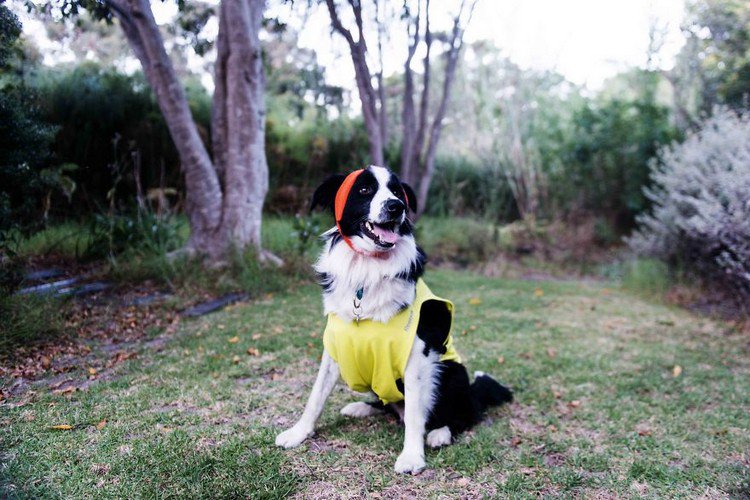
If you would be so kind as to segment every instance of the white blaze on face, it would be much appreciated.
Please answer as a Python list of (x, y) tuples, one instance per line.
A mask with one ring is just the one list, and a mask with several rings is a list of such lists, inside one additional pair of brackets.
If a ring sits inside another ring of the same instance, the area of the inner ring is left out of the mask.
[(370, 209), (369, 220), (376, 223), (381, 222), (381, 214), (384, 210), (384, 204), (389, 200), (398, 199), (388, 187), (388, 183), (392, 175), (390, 171), (384, 167), (374, 166), (368, 167), (375, 177), (378, 183), (378, 187), (370, 205)]

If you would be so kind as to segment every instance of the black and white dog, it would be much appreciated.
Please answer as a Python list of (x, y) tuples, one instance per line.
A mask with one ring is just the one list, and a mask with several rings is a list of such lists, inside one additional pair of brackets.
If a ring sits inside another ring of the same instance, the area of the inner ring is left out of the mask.
[[(317, 378), (302, 416), (295, 425), (277, 436), (276, 445), (288, 448), (296, 447), (312, 434), (325, 402), (340, 376), (355, 390), (371, 390), (380, 400), (376, 402), (354, 402), (345, 406), (340, 413), (353, 417), (366, 417), (394, 409), (401, 417), (405, 426), (404, 449), (394, 464), (396, 472), (415, 473), (425, 468), (424, 441), (432, 448), (450, 444), (453, 437), (478, 423), (486, 408), (513, 400), (511, 391), (483, 373), (476, 372), (473, 384), (452, 347), (450, 332), (452, 321), (452, 304), (431, 294), (422, 281), (426, 256), (416, 244), (408, 214), (409, 209), (416, 210), (416, 197), (412, 189), (386, 168), (372, 166), (347, 175), (335, 175), (327, 179), (314, 193), (311, 209), (320, 206), (334, 210), (336, 226), (324, 233), (325, 247), (315, 266), (323, 292), (324, 309), (329, 321), (324, 338), (325, 349)], [(384, 350), (375, 345), (391, 323), (397, 322), (403, 317), (403, 328), (394, 332), (398, 339), (387, 343)], [(361, 344), (345, 347), (331, 342), (344, 333)], [(362, 371), (375, 374), (353, 383), (347, 376), (347, 369), (358, 379)], [(394, 382), (381, 382), (383, 372), (393, 373)], [(384, 371), (377, 367), (381, 356), (388, 357)], [(405, 338), (406, 346), (403, 356), (400, 347), (393, 347)], [(362, 360), (366, 367), (351, 365)]]

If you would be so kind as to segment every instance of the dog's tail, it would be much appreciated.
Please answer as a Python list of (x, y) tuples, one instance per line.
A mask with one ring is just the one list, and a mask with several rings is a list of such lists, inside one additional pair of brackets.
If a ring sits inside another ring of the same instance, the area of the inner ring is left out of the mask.
[(484, 412), (488, 407), (503, 405), (501, 404), (513, 402), (513, 394), (510, 389), (502, 385), (490, 376), (479, 370), (474, 373), (475, 378), (470, 387), (472, 398), (477, 402), (480, 412)]

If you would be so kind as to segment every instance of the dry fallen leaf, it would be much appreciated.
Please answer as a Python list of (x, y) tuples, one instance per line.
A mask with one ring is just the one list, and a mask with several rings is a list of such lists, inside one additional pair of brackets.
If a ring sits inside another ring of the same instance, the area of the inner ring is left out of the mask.
[(259, 350), (256, 348), (251, 347), (247, 349), (247, 354), (253, 356), (259, 356), (260, 354)]
[(239, 337), (237, 336), (235, 336), (228, 339), (229, 344), (230, 343), (235, 343), (239, 342)]
[(502, 356), (501, 356), (497, 358), (497, 362), (500, 364), (503, 364), (505, 362), (505, 358)]
[(562, 393), (558, 391), (553, 391), (553, 395), (555, 399), (560, 399), (562, 395)]
[(219, 324), (218, 323), (217, 328), (221, 330), (225, 329), (225, 325), (223, 324)]
[(56, 389), (51, 392), (54, 394), (69, 394), (74, 392), (78, 389), (76, 387), (71, 385), (72, 386), (67, 386), (61, 389)]
[(537, 297), (541, 297), (544, 295), (544, 291), (542, 289), (538, 288), (536, 290), (535, 288), (534, 295)]
[(103, 420), (99, 422), (96, 426), (97, 431), (98, 430), (102, 430), (105, 426), (108, 420), (104, 419)]
[(456, 483), (458, 486), (465, 487), (469, 485), (470, 481), (468, 478), (464, 477), (462, 477), (456, 481)]
[(679, 365), (675, 365), (672, 371), (673, 377), (676, 378), (680, 376), (682, 372), (682, 367)]
[(274, 381), (278, 380), (282, 378), (282, 376), (280, 373), (274, 372), (271, 376), (271, 380)]
[(253, 334), (251, 338), (253, 340), (257, 340), (261, 338), (263, 336), (259, 333), (255, 333), (257, 334)]
[(51, 365), (51, 360), (50, 358), (46, 356), (42, 356), (40, 360), (41, 362), (42, 367), (45, 369), (49, 369), (49, 368)]
[(577, 408), (581, 405), (581, 402), (578, 400), (574, 400), (568, 403), (570, 407)]
[(95, 368), (91, 367), (89, 367), (87, 371), (88, 371), (89, 375), (94, 376), (92, 375), (96, 375), (97, 371)]
[(521, 437), (515, 436), (511, 439), (510, 443), (511, 447), (517, 448), (522, 442), (522, 439), (520, 438)]
[(477, 297), (473, 297), (469, 300), (469, 304), (472, 305), (478, 305), (482, 303), (481, 299)]
[(73, 427), (71, 425), (65, 424), (61, 424), (59, 425), (55, 425), (51, 426), (51, 429), (58, 430), (71, 430)]
[(547, 348), (547, 355), (551, 358), (555, 358), (557, 354), (557, 353), (556, 349), (552, 348)]
[(235, 355), (232, 360), (233, 364), (239, 364), (240, 362), (240, 357), (236, 355)]

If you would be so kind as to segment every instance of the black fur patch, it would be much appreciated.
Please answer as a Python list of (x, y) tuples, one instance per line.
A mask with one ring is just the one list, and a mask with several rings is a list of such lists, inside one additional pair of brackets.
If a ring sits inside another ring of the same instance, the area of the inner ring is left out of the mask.
[(310, 208), (311, 211), (318, 206), (320, 206), (325, 209), (329, 209), (333, 212), (336, 193), (346, 177), (344, 174), (334, 174), (325, 179), (316, 190), (313, 195)]
[(329, 292), (332, 286), (332, 282), (333, 280), (331, 276), (327, 273), (323, 272), (316, 272), (316, 281), (322, 288), (324, 292)]
[(489, 407), (498, 405), (512, 401), (513, 396), (511, 391), (497, 382), (488, 375), (482, 375), (478, 377), (470, 384), (468, 375), (464, 366), (453, 361), (444, 361), (440, 363), (438, 381), (436, 389), (436, 401), (428, 419), (426, 426), (427, 430), (437, 429), (447, 425), (454, 436), (476, 425), (481, 419), (485, 410)]
[(416, 259), (412, 262), (408, 271), (404, 271), (395, 276), (397, 278), (406, 280), (414, 284), (424, 273), (427, 256), (421, 248), (417, 246), (417, 254)]
[(438, 381), (436, 389), (437, 398), (426, 425), (427, 430), (437, 429), (447, 425), (450, 429), (453, 437), (478, 423), (481, 418), (481, 412), (476, 400), (472, 396), (471, 388), (468, 375), (464, 366), (453, 361), (445, 361), (440, 363)]
[(329, 237), (331, 244), (330, 242), (329, 253), (340, 241), (344, 240), (343, 239), (341, 235), (338, 231), (331, 233)]
[(426, 300), (421, 307), (420, 318), (417, 330), (417, 335), (425, 344), (423, 355), (427, 356), (431, 350), (443, 355), (447, 350), (445, 344), (451, 329), (452, 317), (445, 302), (434, 300)]

